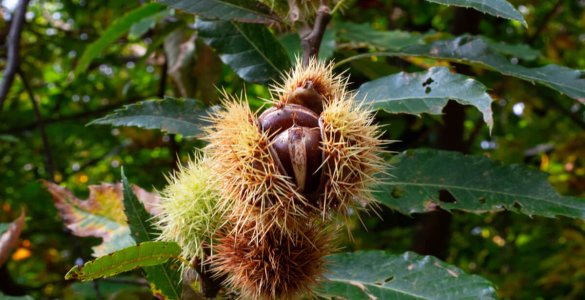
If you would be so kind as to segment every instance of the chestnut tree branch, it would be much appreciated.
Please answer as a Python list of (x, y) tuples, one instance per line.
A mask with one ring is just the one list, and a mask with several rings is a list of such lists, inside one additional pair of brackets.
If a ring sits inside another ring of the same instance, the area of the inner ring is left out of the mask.
[(318, 54), (325, 30), (328, 24), (331, 19), (331, 11), (328, 5), (326, 0), (321, 0), (320, 3), (312, 30), (307, 34), (302, 37), (301, 42), (302, 47), (303, 51), (303, 65), (306, 66), (310, 63), (309, 62), (312, 57), (316, 58)]
[(17, 70), (17, 71), (23, 83), (25, 89), (29, 97), (32, 104), (35, 115), (37, 127), (38, 127), (40, 134), (44, 150), (44, 154), (45, 168), (48, 176), (48, 180), (55, 183), (54, 174), (55, 176), (54, 167), (52, 157), (51, 150), (48, 138), (40, 109), (33, 92), (31, 87), (25, 77), (21, 70)]
[(2, 81), (0, 84), (0, 112), (2, 112), (3, 106), (13, 82), (16, 74), (18, 72), (20, 61), (20, 42), (21, 34), (25, 19), (25, 14), (30, 0), (21, 0), (16, 8), (12, 18), (10, 29), (6, 39), (7, 51), (7, 61), (6, 68), (3, 75)]

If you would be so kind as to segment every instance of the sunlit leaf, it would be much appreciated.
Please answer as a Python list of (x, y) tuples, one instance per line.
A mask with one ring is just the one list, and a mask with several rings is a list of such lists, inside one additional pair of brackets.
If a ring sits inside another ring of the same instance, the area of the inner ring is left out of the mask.
[(479, 82), (469, 77), (450, 72), (449, 68), (441, 67), (434, 67), (425, 72), (411, 73), (402, 72), (398, 74), (388, 76), (372, 81), (364, 83), (358, 90), (357, 99), (365, 99), (367, 103), (371, 103), (374, 108), (383, 109), (391, 113), (405, 113), (418, 115), (422, 113), (440, 114), (450, 98), (464, 105), (472, 105), (482, 112), (485, 121), (491, 129), (493, 122), (491, 104), (493, 100), (486, 91), (486, 87)]
[[(134, 193), (122, 169), (121, 174), (123, 190), (123, 199), (124, 207), (132, 237), (136, 243), (140, 243), (154, 240), (156, 238), (155, 229), (152, 224), (151, 217)], [(176, 266), (169, 264), (164, 265), (160, 265), (143, 267), (150, 285), (152, 292), (160, 299), (179, 299), (181, 294), (180, 284), (180, 272)]]
[(200, 38), (208, 45), (216, 50), (222, 61), (233, 69), (242, 79), (252, 82), (266, 82), (278, 78), (281, 72), (289, 68), (290, 62), (287, 53), (278, 41), (266, 26), (255, 24), (245, 24), (233, 22), (215, 21), (205, 21), (198, 18), (196, 25)]
[(427, 1), (441, 4), (446, 5), (450, 5), (469, 8), (472, 8), (484, 13), (490, 14), (494, 16), (518, 21), (522, 23), (527, 28), (527, 24), (523, 17), (521, 13), (514, 8), (508, 1), (504, 0), (492, 0), (488, 1), (484, 0), (427, 0)]
[(216, 19), (228, 21), (234, 21), (254, 23), (272, 23), (277, 21), (277, 17), (270, 12), (270, 8), (257, 1), (239, 0), (160, 0), (160, 2), (174, 8), (180, 9), (193, 14), (209, 19)]
[(99, 55), (102, 50), (122, 36), (127, 33), (132, 26), (134, 24), (145, 18), (153, 15), (164, 9), (164, 6), (156, 3), (149, 3), (130, 12), (115, 21), (108, 28), (99, 38), (87, 46), (78, 62), (78, 63), (75, 69), (75, 74), (78, 75), (86, 71), (91, 61)]
[(471, 156), (453, 152), (433, 150), (413, 150), (397, 155), (391, 172), (393, 176), (380, 186), (376, 196), (380, 202), (405, 214), (420, 213), (434, 210), (438, 207), (448, 210), (461, 210), (474, 213), (494, 212), (508, 210), (531, 216), (535, 215), (549, 217), (563, 216), (585, 220), (585, 199), (560, 196), (548, 183), (546, 174), (517, 165), (505, 166), (481, 156)]
[[(131, 236), (126, 217), (124, 214), (123, 205), (122, 185), (105, 183), (98, 185), (89, 186), (89, 198), (86, 200), (81, 200), (74, 196), (72, 192), (56, 184), (47, 181), (43, 181), (46, 188), (53, 196), (53, 202), (64, 222), (67, 228), (71, 230), (73, 234), (82, 237), (92, 236), (104, 239), (103, 243), (97, 246), (93, 247), (93, 256), (98, 257), (135, 244)], [(137, 186), (133, 186), (133, 189), (141, 201), (148, 203), (147, 208), (154, 206), (154, 202), (158, 201), (158, 196), (149, 193)]]
[(180, 253), (180, 248), (176, 243), (170, 242), (145, 242), (140, 244), (128, 247), (87, 262), (81, 266), (74, 266), (65, 276), (66, 279), (89, 280), (100, 278), (109, 277), (141, 267), (160, 265), (166, 262), (170, 259), (177, 258)]
[(6, 262), (10, 255), (10, 254), (15, 247), (18, 246), (19, 240), (20, 235), (24, 226), (25, 220), (25, 215), (23, 211), (20, 216), (13, 222), (8, 224), (0, 224), (0, 225), (4, 225), (0, 229), (0, 267)]
[(200, 133), (201, 128), (204, 122), (202, 118), (208, 112), (201, 102), (191, 99), (178, 99), (170, 97), (160, 100), (147, 100), (125, 106), (104, 117), (92, 121), (87, 125), (133, 126), (148, 129), (157, 129), (167, 133), (180, 134), (186, 137), (193, 137)]
[(494, 286), (488, 281), (479, 276), (466, 274), (463, 270), (443, 262), (431, 256), (421, 256), (411, 252), (407, 252), (401, 255), (390, 254), (383, 251), (361, 251), (352, 253), (342, 253), (329, 256), (329, 272), (325, 275), (326, 279), (316, 291), (318, 295), (327, 299), (377, 300), (392, 299), (497, 299)]

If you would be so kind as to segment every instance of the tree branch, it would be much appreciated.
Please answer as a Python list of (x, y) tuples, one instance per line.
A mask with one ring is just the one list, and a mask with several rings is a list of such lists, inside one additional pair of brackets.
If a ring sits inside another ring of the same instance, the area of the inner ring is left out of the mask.
[(320, 5), (317, 11), (317, 14), (313, 28), (309, 33), (302, 37), (301, 43), (303, 50), (303, 65), (306, 66), (310, 63), (309, 62), (312, 57), (317, 57), (323, 37), (327, 25), (331, 19), (331, 11), (328, 5), (326, 0), (321, 0)]
[(48, 175), (48, 180), (55, 183), (54, 176), (54, 166), (52, 158), (50, 145), (41, 113), (33, 92), (29, 84), (21, 70), (18, 70), (17, 72), (21, 78), (25, 89), (29, 97), (32, 104), (35, 115), (36, 120), (36, 124), (39, 130), (44, 150), (44, 154), (45, 168)]
[(20, 42), (21, 34), (25, 19), (25, 14), (30, 0), (21, 0), (16, 9), (13, 15), (9, 32), (6, 39), (7, 49), (7, 64), (0, 87), (0, 111), (2, 113), (3, 105), (8, 95), (9, 90), (12, 85), (15, 76), (19, 69), (20, 57)]

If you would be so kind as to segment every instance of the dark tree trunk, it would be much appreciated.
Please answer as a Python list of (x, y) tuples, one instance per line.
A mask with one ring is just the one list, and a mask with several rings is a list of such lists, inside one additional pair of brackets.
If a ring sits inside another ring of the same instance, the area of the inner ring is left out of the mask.
[[(448, 249), (451, 233), (451, 228), (452, 214), (441, 209), (419, 216), (415, 231), (415, 235), (413, 240), (412, 249), (419, 254), (432, 255), (441, 259), (445, 259), (448, 254)], [(444, 125), (439, 129), (438, 136), (439, 138), (436, 147), (440, 149), (453, 151), (468, 152), (467, 145), (464, 140), (464, 131), (465, 107), (452, 101), (445, 107), (443, 117)], [(482, 16), (479, 12), (469, 9), (457, 8), (454, 19), (452, 32), (457, 35), (466, 33), (475, 34), (478, 30), (479, 20)], [(447, 192), (438, 194), (440, 202), (450, 202), (454, 201), (453, 196)], [(468, 74), (472, 72), (467, 66), (457, 65), (456, 68), (458, 73)]]

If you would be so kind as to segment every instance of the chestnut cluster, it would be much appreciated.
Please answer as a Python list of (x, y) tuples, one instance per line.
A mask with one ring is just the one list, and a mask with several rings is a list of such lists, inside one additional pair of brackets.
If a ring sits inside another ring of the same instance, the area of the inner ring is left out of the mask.
[[(179, 175), (169, 190), (167, 216), (160, 221), (163, 239), (176, 241), (189, 252), (197, 252), (218, 278), (224, 278), (228, 288), (237, 291), (243, 298), (260, 299), (294, 299), (311, 293), (311, 288), (317, 284), (326, 268), (325, 256), (334, 251), (334, 215), (346, 216), (350, 210), (361, 208), (373, 202), (372, 187), (377, 181), (375, 174), (382, 172), (384, 165), (382, 155), (385, 141), (381, 139), (381, 130), (373, 121), (373, 112), (356, 100), (354, 94), (346, 90), (347, 78), (333, 73), (333, 65), (313, 60), (306, 66), (299, 64), (284, 76), (282, 85), (272, 87), (272, 98), (267, 109), (259, 115), (251, 111), (245, 98), (224, 94), (224, 109), (214, 112), (210, 117), (210, 125), (205, 130), (205, 139), (209, 142), (199, 162)], [(194, 195), (192, 209), (183, 209), (171, 203), (188, 203), (189, 194)], [(203, 219), (210, 214), (202, 215), (196, 207), (202, 207), (213, 214), (213, 223)], [(198, 190), (190, 193), (182, 188), (195, 180)], [(210, 251), (201, 251), (201, 245), (207, 245)], [(176, 201), (177, 195), (186, 201)]]

